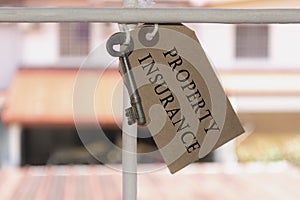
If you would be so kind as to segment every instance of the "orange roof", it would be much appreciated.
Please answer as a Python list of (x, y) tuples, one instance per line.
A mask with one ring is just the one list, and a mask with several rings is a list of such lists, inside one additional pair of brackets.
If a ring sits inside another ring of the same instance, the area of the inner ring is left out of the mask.
[[(25, 125), (38, 125), (42, 124), (51, 125), (74, 125), (73, 110), (73, 100), (76, 107), (76, 113), (78, 113), (76, 122), (85, 123), (89, 123), (95, 120), (101, 124), (111, 126), (121, 123), (122, 113), (122, 96), (121, 77), (116, 70), (105, 71), (100, 78), (102, 71), (98, 70), (90, 70), (82, 71), (65, 69), (22, 69), (17, 72), (15, 76), (8, 94), (2, 115), (2, 118), (5, 123), (19, 123)], [(74, 92), (74, 87), (77, 83), (76, 91)], [(92, 107), (92, 111), (88, 109)], [(88, 105), (92, 103), (94, 105)]]

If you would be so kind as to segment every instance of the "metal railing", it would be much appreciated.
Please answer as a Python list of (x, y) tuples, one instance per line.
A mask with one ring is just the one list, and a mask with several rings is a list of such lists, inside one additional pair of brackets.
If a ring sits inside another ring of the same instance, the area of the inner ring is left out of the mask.
[(0, 22), (104, 22), (127, 23), (136, 23), (140, 22), (151, 23), (220, 23), (237, 24), (241, 23), (245, 24), (258, 23), (300, 23), (300, 9), (217, 9), (195, 8), (154, 8), (156, 9), (150, 8), (29, 8), (23, 7), (21, 8), (0, 8)]

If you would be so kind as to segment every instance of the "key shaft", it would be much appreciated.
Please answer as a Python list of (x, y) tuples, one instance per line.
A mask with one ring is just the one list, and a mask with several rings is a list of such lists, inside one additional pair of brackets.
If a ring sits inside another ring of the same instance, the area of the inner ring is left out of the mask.
[[(131, 124), (137, 121), (138, 125), (143, 125), (147, 122), (146, 121), (145, 115), (142, 106), (142, 101), (138, 92), (135, 80), (129, 60), (128, 55), (133, 49), (133, 41), (131, 37), (130, 40), (129, 44), (124, 44), (126, 40), (126, 33), (122, 32), (120, 32), (111, 36), (107, 42), (106, 46), (109, 54), (120, 59), (123, 72), (123, 79), (126, 86), (129, 92), (130, 96), (130, 102), (132, 107), (133, 108), (128, 110), (128, 119), (129, 117), (128, 123)], [(118, 51), (116, 51), (113, 47), (116, 45), (124, 45), (125, 49)]]
[(147, 122), (146, 121), (142, 106), (142, 102), (138, 91), (132, 70), (128, 57), (126, 53), (124, 53), (120, 58), (120, 59), (122, 63), (123, 70), (126, 78), (127, 88), (129, 90), (130, 96), (130, 102), (137, 116), (136, 115), (137, 122), (139, 125), (143, 125)]

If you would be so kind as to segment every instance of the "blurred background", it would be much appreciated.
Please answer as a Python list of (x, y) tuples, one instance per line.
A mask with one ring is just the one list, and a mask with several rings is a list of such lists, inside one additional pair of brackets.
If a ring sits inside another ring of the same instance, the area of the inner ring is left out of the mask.
[[(119, 29), (115, 23), (1, 23), (0, 28), (0, 165), (3, 171), (14, 168), (21, 170), (29, 166), (72, 165), (102, 164), (89, 154), (82, 144), (75, 128), (72, 106), (73, 90), (76, 75), (83, 61), (91, 51)], [(245, 166), (249, 163), (283, 163), (296, 168), (300, 165), (300, 69), (300, 24), (277, 25), (241, 25), (205, 24), (185, 24), (194, 30), (212, 62), (223, 86), (245, 129), (246, 133), (210, 154), (199, 162), (211, 162), (211, 166), (223, 169), (224, 163)], [(122, 81), (117, 68), (119, 63), (114, 63), (105, 73), (97, 88), (96, 95), (102, 101), (97, 101), (96, 114), (98, 121), (105, 130), (106, 136), (117, 145), (121, 147), (122, 99), (122, 89), (117, 85)], [(259, 8), (300, 8), (300, 2), (293, 0), (234, 0), (230, 1), (220, 0), (189, 0), (185, 1), (169, 0), (156, 1), (140, 0), (141, 7)], [(5, 7), (15, 6), (20, 7), (121, 7), (123, 3), (119, 0), (104, 1), (100, 0), (46, 0), (42, 1), (32, 0), (0, 1), (0, 6)], [(89, 143), (105, 162), (121, 164), (121, 156), (105, 146), (101, 141)], [(139, 140), (139, 152), (148, 152), (156, 149), (152, 138)], [(98, 78), (99, 72), (107, 66), (100, 66), (86, 69), (87, 83)], [(154, 158), (139, 158), (139, 163), (162, 163), (162, 158), (158, 155)], [(139, 128), (139, 134), (149, 134), (145, 128)], [(30, 197), (12, 195), (12, 198), (26, 199)], [(89, 132), (97, 132), (92, 127)], [(246, 199), (244, 195), (236, 199)], [(234, 199), (230, 194), (227, 199)], [(300, 196), (292, 194), (295, 199)], [(218, 190), (218, 186), (212, 187)], [(115, 199), (107, 197), (103, 199)]]

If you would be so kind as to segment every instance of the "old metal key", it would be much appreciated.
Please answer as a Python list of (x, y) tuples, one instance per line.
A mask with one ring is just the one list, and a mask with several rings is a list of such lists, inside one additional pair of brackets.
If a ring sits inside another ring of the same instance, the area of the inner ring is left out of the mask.
[(128, 124), (130, 125), (136, 122), (136, 120), (139, 125), (143, 125), (147, 122), (146, 121), (145, 115), (143, 111), (141, 99), (137, 89), (136, 83), (131, 69), (132, 69), (128, 58), (128, 54), (132, 51), (134, 46), (132, 38), (130, 38), (129, 44), (126, 44), (126, 48), (124, 50), (116, 51), (113, 47), (116, 45), (123, 45), (125, 43), (126, 39), (126, 33), (122, 32), (119, 32), (114, 34), (107, 40), (106, 47), (109, 54), (114, 57), (119, 57), (120, 59), (124, 74), (125, 80), (124, 79), (125, 85), (126, 85), (130, 95), (130, 102), (132, 107), (126, 109), (125, 111), (128, 118)]

